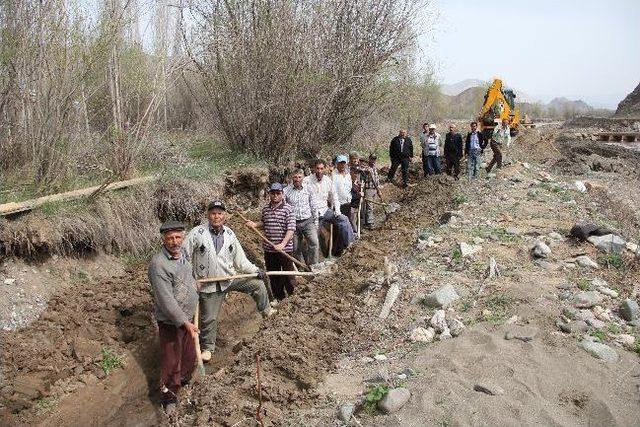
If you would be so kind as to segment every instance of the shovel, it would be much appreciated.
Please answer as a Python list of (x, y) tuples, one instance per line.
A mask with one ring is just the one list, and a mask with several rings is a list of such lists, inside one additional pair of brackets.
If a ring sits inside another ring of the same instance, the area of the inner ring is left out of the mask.
[[(199, 338), (199, 333), (194, 338), (197, 363), (197, 368), (195, 374), (196, 378), (200, 377), (201, 378), (205, 376), (205, 370), (202, 358), (200, 345)], [(198, 301), (195, 312), (194, 321), (196, 328), (199, 328), (199, 301)]]

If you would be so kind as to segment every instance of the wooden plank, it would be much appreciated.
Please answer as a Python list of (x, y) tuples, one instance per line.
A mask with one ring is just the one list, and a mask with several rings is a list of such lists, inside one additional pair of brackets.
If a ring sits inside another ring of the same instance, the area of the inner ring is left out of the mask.
[[(94, 186), (86, 188), (46, 196), (21, 202), (11, 202), (0, 205), (0, 216), (4, 216), (31, 210), (50, 202), (60, 202), (73, 200), (89, 196), (101, 188), (103, 186)], [(156, 181), (159, 176), (148, 176), (122, 181), (114, 182), (104, 187), (101, 191), (111, 191), (151, 182)]]

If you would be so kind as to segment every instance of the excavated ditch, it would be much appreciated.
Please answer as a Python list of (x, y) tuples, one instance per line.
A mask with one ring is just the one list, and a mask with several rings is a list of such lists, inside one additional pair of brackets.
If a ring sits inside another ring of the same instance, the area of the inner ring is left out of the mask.
[[(156, 425), (168, 422), (183, 425), (223, 424), (230, 425), (255, 416), (258, 400), (256, 389), (256, 355), (260, 355), (265, 425), (281, 425), (287, 415), (305, 406), (317, 396), (315, 388), (349, 341), (367, 338), (354, 336), (356, 320), (363, 308), (359, 295), (372, 273), (381, 269), (385, 257), (408, 251), (420, 230), (433, 225), (443, 211), (448, 209), (456, 185), (444, 177), (421, 181), (405, 190), (386, 185), (385, 200), (399, 202), (403, 208), (392, 214), (375, 230), (363, 234), (363, 238), (338, 260), (332, 271), (308, 282), (301, 280), (296, 294), (281, 304), (278, 315), (266, 321), (260, 320), (250, 299), (242, 295), (234, 295), (226, 302), (220, 327), (219, 350), (204, 379), (188, 390), (174, 419), (167, 420), (157, 407), (157, 335), (152, 316), (152, 303), (144, 265), (133, 268), (122, 278), (105, 281), (82, 288), (70, 288), (53, 297), (44, 313), (30, 326), (19, 331), (1, 333), (4, 386), (0, 389), (1, 413), (0, 423), (10, 425)], [(259, 243), (245, 231), (236, 218), (231, 218), (230, 225), (239, 235), (250, 257), (256, 259), (260, 257)], [(127, 363), (105, 375), (103, 367), (111, 357), (112, 353)]]

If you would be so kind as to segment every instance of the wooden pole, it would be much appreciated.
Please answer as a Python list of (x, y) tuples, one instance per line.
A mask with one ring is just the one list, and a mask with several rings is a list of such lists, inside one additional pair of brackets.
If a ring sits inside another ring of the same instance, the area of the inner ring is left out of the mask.
[(360, 197), (358, 209), (357, 214), (357, 233), (359, 239), (361, 236), (361, 212), (363, 197)]
[[(196, 356), (197, 366), (196, 373), (200, 376), (204, 377), (206, 373), (204, 368), (199, 340), (199, 333), (194, 338), (195, 344)], [(194, 321), (194, 325), (199, 329), (199, 301), (198, 301), (195, 312)]]
[[(312, 270), (304, 263), (298, 260), (294, 257), (290, 255), (282, 250), (277, 250), (277, 251), (296, 264), (302, 267), (308, 271)], [(270, 245), (275, 248), (275, 244), (272, 242), (262, 233), (255, 227), (250, 226), (246, 225), (251, 229), (266, 243)], [(238, 211), (234, 211), (246, 222), (250, 221), (243, 214)]]
[[(258, 273), (247, 273), (245, 274), (239, 274), (228, 276), (223, 276), (200, 279), (199, 278), (198, 282), (203, 283), (207, 283), (223, 281), (227, 281), (237, 279), (254, 278), (258, 278)], [(317, 273), (313, 272), (285, 271), (267, 271), (266, 274), (268, 276), (315, 276)]]
[(329, 254), (328, 258), (330, 259), (332, 258), (333, 240), (333, 224), (330, 224), (330, 230), (329, 249)]

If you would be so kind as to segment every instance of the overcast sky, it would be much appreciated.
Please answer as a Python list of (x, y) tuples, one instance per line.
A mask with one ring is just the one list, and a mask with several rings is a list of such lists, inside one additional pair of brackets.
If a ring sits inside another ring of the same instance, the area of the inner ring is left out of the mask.
[(471, 78), (487, 80), (500, 76), (506, 84), (546, 101), (555, 96), (563, 96), (573, 99), (582, 99), (594, 105), (613, 107), (640, 83), (640, 0), (540, 0), (532, 1), (516, 0), (508, 1), (486, 0), (432, 0), (434, 30), (420, 37), (420, 61), (432, 58), (440, 81), (449, 84)]

